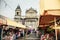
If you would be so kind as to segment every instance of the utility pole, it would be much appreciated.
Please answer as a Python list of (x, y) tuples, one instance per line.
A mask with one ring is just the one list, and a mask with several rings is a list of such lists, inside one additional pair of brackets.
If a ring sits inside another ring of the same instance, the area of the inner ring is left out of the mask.
[[(56, 29), (57, 25), (56, 22), (56, 17), (54, 17), (54, 22), (56, 24), (54, 24)], [(57, 28), (56, 30), (55, 28), (55, 32), (56, 40), (57, 40)]]

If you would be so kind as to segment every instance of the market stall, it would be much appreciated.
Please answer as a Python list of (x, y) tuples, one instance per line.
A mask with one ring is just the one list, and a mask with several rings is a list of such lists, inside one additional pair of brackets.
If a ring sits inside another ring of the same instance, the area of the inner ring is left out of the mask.
[(1, 36), (0, 34), (0, 40), (2, 40), (2, 37), (4, 40), (3, 35), (3, 30), (7, 28), (5, 27), (11, 27), (9, 26), (14, 27), (16, 28), (17, 26), (18, 29), (22, 29), (25, 30), (26, 28), (26, 26), (25, 26), (20, 23), (14, 22), (16, 21), (11, 20), (8, 18), (4, 16), (0, 15), (0, 32)]
[[(39, 20), (39, 27), (41, 27), (41, 28), (45, 28), (49, 26), (53, 29), (53, 28), (56, 28), (55, 30), (56, 40), (57, 40), (57, 35), (58, 33), (57, 32), (58, 30), (56, 30), (58, 28), (57, 26), (59, 21), (58, 20), (60, 20), (60, 10), (46, 10), (44, 11), (44, 15), (40, 15), (40, 20)], [(52, 25), (53, 25), (53, 26)], [(52, 26), (52, 27), (51, 26)]]
[(0, 16), (0, 40), (2, 40), (3, 33), (2, 35), (3, 31), (3, 27), (6, 27), (7, 25), (5, 20), (3, 20)]
[(15, 27), (26, 28), (26, 26), (22, 25), (24, 24), (18, 23), (17, 22), (10, 19), (4, 16), (0, 15), (0, 23), (2, 24), (9, 25)]
[(20, 23), (18, 23), (9, 19), (6, 19), (7, 23), (7, 25), (8, 25), (21, 28), (25, 29), (27, 27), (25, 26)]

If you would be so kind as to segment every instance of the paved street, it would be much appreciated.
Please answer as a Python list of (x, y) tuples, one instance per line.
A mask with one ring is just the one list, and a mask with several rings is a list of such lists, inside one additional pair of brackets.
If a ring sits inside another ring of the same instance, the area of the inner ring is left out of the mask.
[(37, 34), (33, 33), (31, 34), (25, 38), (27, 39), (25, 40), (38, 40), (39, 38), (35, 35)]
[(33, 33), (28, 35), (24, 38), (18, 40), (39, 40), (39, 38), (34, 34), (36, 33)]

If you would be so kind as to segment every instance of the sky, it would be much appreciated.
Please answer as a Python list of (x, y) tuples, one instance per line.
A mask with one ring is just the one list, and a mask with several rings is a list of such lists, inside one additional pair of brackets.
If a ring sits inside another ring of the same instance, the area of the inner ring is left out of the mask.
[(38, 13), (36, 14), (39, 15), (39, 11), (40, 7), (39, 6), (39, 1), (41, 0), (0, 0), (0, 15), (2, 15), (7, 17), (11, 19), (13, 19), (15, 14), (15, 10), (18, 5), (20, 5), (20, 7), (22, 11), (22, 16), (24, 16), (26, 11), (27, 10), (32, 7), (33, 9), (37, 10)]

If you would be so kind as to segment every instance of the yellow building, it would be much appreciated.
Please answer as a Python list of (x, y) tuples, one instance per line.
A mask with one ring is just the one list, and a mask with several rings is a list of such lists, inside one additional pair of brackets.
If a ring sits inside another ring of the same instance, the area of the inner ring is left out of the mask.
[(60, 0), (40, 0), (40, 14), (42, 15), (45, 9), (46, 10), (60, 10)]

